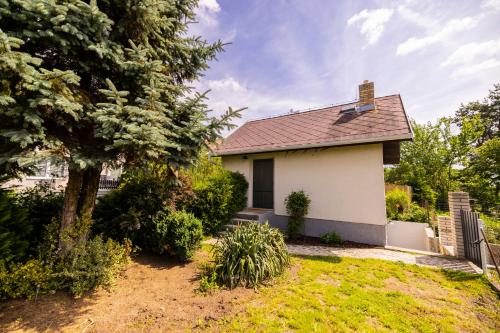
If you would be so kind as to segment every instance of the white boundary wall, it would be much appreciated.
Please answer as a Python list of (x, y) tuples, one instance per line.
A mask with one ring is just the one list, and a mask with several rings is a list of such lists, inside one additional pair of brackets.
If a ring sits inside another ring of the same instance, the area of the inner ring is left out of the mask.
[(430, 226), (426, 223), (396, 221), (392, 221), (387, 224), (386, 233), (387, 231), (387, 245), (395, 247), (424, 251), (430, 251), (426, 229)]

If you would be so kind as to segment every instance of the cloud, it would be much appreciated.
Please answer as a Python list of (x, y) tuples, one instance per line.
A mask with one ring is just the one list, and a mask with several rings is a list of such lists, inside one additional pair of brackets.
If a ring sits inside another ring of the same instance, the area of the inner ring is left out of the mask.
[(217, 13), (219, 13), (221, 9), (220, 5), (218, 4), (217, 0), (199, 0), (198, 7), (195, 11), (196, 17), (200, 24), (206, 27), (214, 27), (218, 25), (217, 17)]
[(350, 26), (358, 22), (362, 22), (360, 28), (360, 33), (365, 36), (369, 45), (375, 44), (381, 36), (384, 30), (386, 24), (390, 19), (394, 13), (394, 9), (380, 8), (382, 9), (369, 10), (365, 9), (349, 18), (346, 25)]
[(465, 66), (460, 68), (456, 70), (452, 73), (452, 77), (457, 77), (471, 75), (489, 69), (495, 68), (500, 66), (500, 61), (492, 58), (477, 64), (469, 66)]
[(437, 23), (433, 20), (426, 16), (413, 10), (405, 5), (399, 5), (397, 8), (397, 12), (399, 16), (408, 22), (425, 29), (432, 29), (436, 27)]
[(281, 95), (277, 93), (257, 91), (248, 87), (233, 77), (229, 76), (218, 80), (202, 80), (197, 83), (196, 88), (199, 91), (204, 91), (209, 89), (207, 105), (213, 110), (215, 114), (219, 114), (224, 111), (230, 106), (236, 108), (247, 107), (248, 109), (244, 111), (242, 119), (236, 120), (236, 124), (240, 125), (247, 120), (256, 119), (272, 115), (283, 114), (293, 109), (298, 110), (306, 109), (317, 105), (313, 102), (299, 99), (291, 96)]
[(500, 11), (500, 0), (486, 0), (481, 3), (481, 8), (484, 9), (489, 10)]
[(465, 65), (470, 64), (476, 60), (481, 57), (486, 58), (495, 57), (500, 54), (500, 39), (492, 40), (481, 43), (473, 42), (462, 46), (453, 52), (445, 61), (441, 63), (441, 66), (450, 66)]
[(484, 70), (494, 68), (500, 66), (500, 39), (492, 40), (480, 43), (476, 42), (472, 42), (462, 46), (453, 52), (446, 60), (441, 63), (441, 67), (448, 67), (455, 66), (456, 68), (451, 75), (453, 77), (457, 77), (475, 74)]
[(247, 91), (247, 89), (241, 85), (238, 81), (231, 77), (229, 77), (219, 80), (209, 80), (205, 83), (209, 89), (215, 90), (219, 90), (233, 92), (243, 92)]
[(210, 11), (215, 12), (219, 12), (220, 10), (220, 6), (217, 2), (217, 0), (201, 0), (198, 2), (198, 6), (201, 8), (205, 8)]
[(436, 31), (433, 33), (421, 38), (412, 37), (402, 43), (398, 45), (396, 53), (398, 55), (406, 55), (410, 53), (424, 49), (433, 44), (442, 42), (446, 40), (457, 33), (472, 29), (477, 25), (479, 20), (478, 17), (466, 17), (461, 19), (453, 19), (447, 22), (441, 30)]

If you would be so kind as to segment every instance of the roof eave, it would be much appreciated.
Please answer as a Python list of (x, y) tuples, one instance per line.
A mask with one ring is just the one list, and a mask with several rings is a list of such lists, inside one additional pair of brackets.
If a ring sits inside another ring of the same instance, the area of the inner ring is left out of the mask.
[(363, 144), (368, 144), (385, 142), (390, 141), (408, 141), (413, 139), (413, 133), (411, 132), (406, 134), (400, 135), (386, 136), (375, 138), (356, 139), (343, 141), (322, 142), (320, 143), (297, 145), (292, 145), (279, 147), (265, 148), (260, 148), (246, 149), (234, 151), (220, 152), (214, 149), (212, 156), (225, 156), (236, 155), (249, 154), (264, 153), (282, 151), (295, 150), (315, 148), (323, 148), (328, 147), (343, 146)]

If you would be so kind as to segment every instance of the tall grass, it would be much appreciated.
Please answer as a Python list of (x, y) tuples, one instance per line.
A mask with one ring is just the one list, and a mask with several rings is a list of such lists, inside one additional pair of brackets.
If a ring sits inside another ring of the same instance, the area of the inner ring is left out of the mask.
[(239, 285), (247, 287), (254, 287), (271, 278), (282, 274), (290, 262), (288, 251), (284, 242), (283, 236), (279, 230), (272, 228), (266, 223), (262, 225), (255, 223), (240, 227), (222, 237), (214, 247), (214, 254), (215, 268), (219, 282), (227, 286), (231, 289)]

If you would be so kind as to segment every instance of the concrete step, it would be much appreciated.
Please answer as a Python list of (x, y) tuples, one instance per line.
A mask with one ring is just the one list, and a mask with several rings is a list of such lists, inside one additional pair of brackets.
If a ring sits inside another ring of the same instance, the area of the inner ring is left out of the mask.
[(219, 236), (223, 236), (229, 232), (230, 232), (239, 227), (238, 225), (228, 224), (224, 225), (223, 225), (218, 233)]
[(259, 220), (259, 215), (258, 213), (248, 212), (243, 211), (235, 214), (235, 218), (249, 220)]
[(231, 224), (227, 224), (222, 227), (223, 232), (224, 231), (231, 231), (239, 227), (238, 225)]
[(254, 220), (241, 219), (239, 218), (233, 218), (229, 224), (223, 225), (220, 232), (219, 231), (219, 235), (222, 235), (235, 229), (240, 227), (241, 226), (246, 224), (258, 222)]
[(258, 222), (258, 220), (248, 219), (241, 218), (235, 217), (237, 218), (232, 218), (230, 224), (235, 225), (240, 225), (247, 224), (251, 223)]

